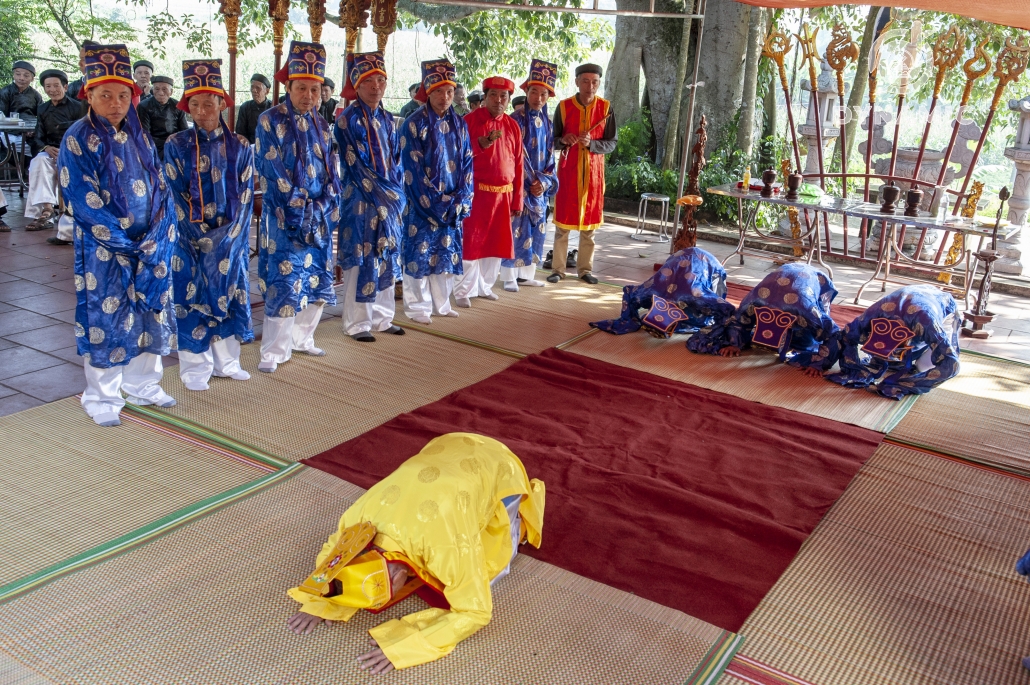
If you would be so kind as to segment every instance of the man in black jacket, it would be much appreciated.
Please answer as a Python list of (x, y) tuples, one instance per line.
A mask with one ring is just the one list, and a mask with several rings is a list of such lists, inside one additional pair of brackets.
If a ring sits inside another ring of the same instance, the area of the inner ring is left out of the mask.
[(330, 124), (335, 124), (335, 111), (338, 105), (339, 100), (332, 98), (335, 88), (335, 84), (330, 78), (326, 77), (322, 85), (321, 92), (321, 103), (319, 107), (319, 114)]
[(255, 139), (258, 117), (272, 105), (271, 100), (267, 97), (271, 84), (268, 78), (261, 74), (254, 74), (251, 79), (250, 87), (252, 99), (239, 107), (235, 129), (235, 133), (244, 137), (253, 145)]
[(188, 129), (185, 111), (177, 109), (178, 100), (171, 97), (174, 82), (172, 78), (158, 75), (151, 78), (152, 96), (145, 99), (138, 105), (137, 110), (143, 130), (148, 131), (154, 140), (160, 158), (163, 159), (164, 143), (171, 134)]
[(33, 159), (29, 168), (29, 188), (24, 216), (32, 221), (27, 225), (26, 230), (35, 231), (53, 228), (52, 216), (58, 201), (58, 182), (57, 158), (64, 134), (72, 124), (83, 116), (85, 108), (81, 102), (71, 100), (66, 93), (68, 80), (66, 72), (56, 69), (48, 69), (41, 73), (39, 80), (50, 100), (38, 106), (34, 137), (41, 150)]
[[(12, 72), (13, 82), (0, 89), (0, 112), (9, 117), (16, 116), (31, 119), (35, 117), (37, 109), (43, 102), (42, 96), (30, 85), (36, 74), (35, 66), (26, 61), (21, 60), (14, 62)], [(24, 135), (33, 155), (37, 150), (36, 143), (31, 132), (27, 132)], [(16, 150), (21, 151), (21, 136), (11, 136), (11, 144)]]
[[(81, 90), (85, 83), (85, 76), (81, 76), (80, 78), (70, 83), (67, 92), (67, 96), (73, 100), (80, 100), (84, 103), (86, 97), (79, 98)], [(87, 48), (100, 46), (98, 42), (91, 40), (84, 40), (79, 51), (79, 64), (80, 72), (85, 73), (85, 57), (84, 52)], [(88, 108), (84, 104), (83, 115)]]

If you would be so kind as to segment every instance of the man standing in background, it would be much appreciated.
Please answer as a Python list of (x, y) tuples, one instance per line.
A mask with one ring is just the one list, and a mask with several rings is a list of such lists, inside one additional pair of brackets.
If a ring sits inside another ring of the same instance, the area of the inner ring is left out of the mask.
[(158, 153), (159, 159), (163, 159), (165, 141), (174, 133), (188, 129), (185, 110), (178, 106), (179, 102), (171, 96), (174, 82), (171, 77), (158, 75), (152, 78), (152, 88), (151, 97), (144, 98), (137, 108), (141, 124), (154, 140)]
[(235, 132), (247, 139), (250, 143), (254, 145), (258, 117), (272, 105), (271, 100), (267, 98), (271, 84), (267, 77), (258, 73), (251, 76), (250, 87), (252, 99), (241, 105), (238, 111)]

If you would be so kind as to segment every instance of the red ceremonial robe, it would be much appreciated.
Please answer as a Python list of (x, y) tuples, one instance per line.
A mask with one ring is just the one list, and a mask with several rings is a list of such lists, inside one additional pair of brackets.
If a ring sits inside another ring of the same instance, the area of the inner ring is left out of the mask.
[[(555, 200), (555, 226), (567, 230), (595, 230), (603, 223), (605, 155), (592, 152), (577, 144), (566, 150), (557, 163), (558, 191)], [(585, 107), (573, 96), (560, 102), (558, 106), (563, 126), (561, 135), (590, 131), (593, 139), (604, 138), (605, 121), (610, 111), (610, 102), (597, 96), (590, 105)], [(554, 137), (559, 137), (557, 130)]]
[[(511, 214), (522, 210), (523, 198), (523, 150), (521, 129), (511, 117), (505, 114), (495, 119), (484, 106), (465, 116), (473, 152), (473, 172), (475, 187), (470, 215), (463, 221), (463, 259), (468, 261), (493, 257), (508, 259), (515, 258), (511, 225)], [(486, 149), (480, 146), (478, 138), (496, 130), (501, 131), (502, 136)]]

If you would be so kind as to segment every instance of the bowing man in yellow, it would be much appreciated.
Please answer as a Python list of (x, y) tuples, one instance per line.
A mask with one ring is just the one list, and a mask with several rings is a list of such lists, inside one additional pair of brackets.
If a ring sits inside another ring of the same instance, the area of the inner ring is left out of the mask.
[(415, 592), (432, 607), (380, 625), (370, 631), (375, 649), (359, 657), (359, 665), (375, 673), (414, 666), (444, 657), (460, 642), (490, 622), (492, 614), (491, 585), (507, 574), (520, 542), (540, 546), (545, 496), (544, 482), (529, 479), (519, 458), (500, 442), (476, 434), (452, 433), (437, 438), (372, 488), (342, 515), (338, 530), (326, 542), (316, 560), (316, 570), (302, 585), (288, 590), (291, 597), (301, 603), (300, 611), (288, 620), (291, 629), (300, 634), (309, 633), (321, 621), (347, 621), (361, 608), (377, 613)]

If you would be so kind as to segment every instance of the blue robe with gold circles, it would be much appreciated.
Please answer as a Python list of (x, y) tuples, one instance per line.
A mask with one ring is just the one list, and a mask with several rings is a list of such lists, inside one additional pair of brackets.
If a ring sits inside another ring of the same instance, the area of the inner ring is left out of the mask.
[(332, 151), (328, 124), (314, 111), (301, 115), (296, 113), (288, 95), (283, 103), (270, 108), (259, 116), (255, 145), (255, 161), (263, 194), (262, 213), (259, 228), (259, 288), (264, 295), (266, 316), (291, 317), (311, 303), (336, 304), (336, 295), (333, 286), (332, 242), (340, 217), (340, 185), (335, 155)]
[(179, 240), (172, 261), (176, 316), (178, 323), (179, 349), (199, 354), (207, 351), (211, 343), (232, 336), (244, 344), (254, 340), (249, 294), (249, 252), (254, 180), (253, 152), (222, 125), (209, 133), (199, 127), (172, 135), (164, 144), (165, 176), (175, 198), (179, 232)]
[[(910, 394), (923, 394), (959, 373), (959, 365), (961, 320), (956, 302), (951, 295), (931, 285), (919, 284), (904, 287), (882, 298), (845, 327), (841, 335), (840, 373), (827, 376), (829, 380), (850, 387), (875, 387), (876, 392), (885, 397), (899, 399)], [(875, 320), (896, 321), (904, 325), (913, 335), (898, 346), (905, 351), (886, 358), (867, 353), (861, 348), (870, 340)]]
[(342, 160), (342, 219), (339, 226), (338, 264), (345, 270), (358, 267), (356, 302), (374, 302), (378, 292), (391, 288), (401, 276), (401, 250), (403, 213), (406, 203), (403, 180), (403, 168), (392, 116), (380, 105), (374, 111), (358, 99), (345, 109), (336, 120), (335, 133)]
[(801, 263), (789, 263), (767, 275), (742, 301), (734, 313), (724, 319), (702, 329), (687, 341), (687, 348), (694, 352), (715, 354), (725, 347), (731, 346), (742, 350), (752, 347), (752, 337), (757, 321), (755, 307), (767, 307), (797, 317), (787, 336), (787, 341), (779, 351), (780, 359), (794, 366), (827, 370), (837, 361), (839, 354), (839, 328), (830, 316), (830, 304), (838, 292), (828, 277), (809, 265)]
[(618, 335), (637, 331), (642, 327), (640, 310), (647, 310), (652, 306), (653, 298), (657, 296), (678, 305), (688, 317), (677, 325), (674, 333), (686, 333), (725, 319), (733, 314), (735, 307), (726, 300), (726, 271), (715, 256), (700, 248), (692, 247), (677, 252), (666, 261), (662, 268), (640, 285), (623, 287), (623, 314), (617, 319), (594, 322), (589, 325), (601, 330)]
[(172, 297), (171, 261), (177, 236), (174, 201), (166, 185), (153, 141), (143, 132), (133, 107), (118, 131), (108, 121), (92, 112), (72, 125), (64, 137), (58, 158), (59, 176), (63, 196), (74, 216), (75, 284), (77, 298), (75, 320), (77, 350), (91, 365), (102, 369), (125, 364), (143, 352), (167, 356), (176, 346), (176, 327)]
[[(512, 218), (514, 249), (514, 259), (502, 259), (502, 267), (520, 267), (542, 262), (546, 235), (546, 219), (549, 199), (558, 192), (558, 183), (554, 157), (553, 125), (545, 104), (540, 111), (530, 111), (527, 107), (511, 115), (522, 130), (524, 151), (523, 159), (524, 177), (523, 211), (521, 215)], [(539, 181), (545, 190), (540, 197), (534, 196), (529, 190), (534, 181)]]
[(408, 203), (405, 213), (406, 232), (403, 239), (402, 255), (405, 275), (418, 279), (433, 274), (462, 274), (462, 222), (470, 213), (473, 188), (472, 153), (467, 126), (452, 106), (444, 116), (439, 116), (428, 104), (421, 107), (404, 122), (400, 132), (400, 145)]

